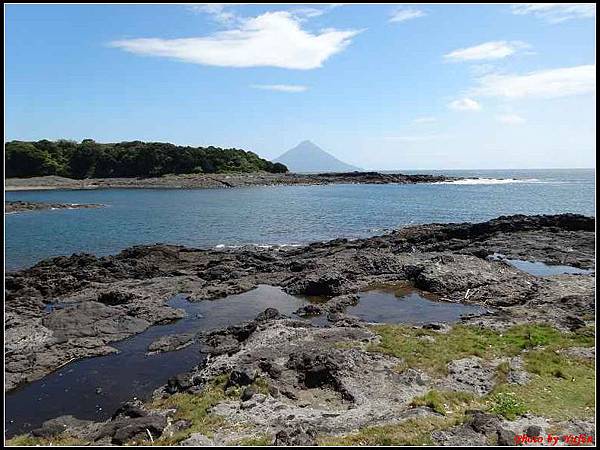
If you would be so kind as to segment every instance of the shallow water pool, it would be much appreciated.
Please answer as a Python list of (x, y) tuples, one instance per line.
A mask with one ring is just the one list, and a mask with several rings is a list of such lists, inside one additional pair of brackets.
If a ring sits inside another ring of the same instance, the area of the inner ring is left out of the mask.
[(147, 355), (148, 346), (159, 337), (167, 335), (202, 331), (226, 326), (253, 319), (261, 312), (270, 307), (278, 309), (281, 313), (290, 315), (308, 301), (284, 293), (280, 288), (262, 285), (251, 291), (222, 299), (193, 303), (186, 300), (185, 296), (179, 295), (168, 301), (169, 305), (186, 311), (187, 316), (171, 324), (153, 326), (138, 335), (110, 344), (120, 352), (114, 354), (77, 360), (38, 380), (7, 393), (5, 397), (5, 430), (8, 436), (27, 431), (40, 426), (43, 421), (62, 415), (73, 415), (79, 419), (105, 420), (124, 402), (134, 397), (146, 398), (172, 376), (188, 371), (202, 361), (202, 356), (196, 343), (177, 351)]
[(590, 269), (584, 269), (567, 265), (559, 265), (549, 264), (539, 261), (531, 261), (519, 259), (511, 259), (500, 253), (495, 253), (487, 257), (490, 260), (503, 261), (522, 271), (535, 276), (548, 276), (564, 274), (569, 274), (586, 275), (594, 273), (594, 270)]
[(514, 267), (520, 270), (536, 276), (548, 276), (564, 274), (574, 274), (585, 275), (593, 273), (593, 270), (579, 268), (566, 265), (551, 265), (536, 261), (535, 262), (516, 259), (507, 259), (506, 261)]
[[(167, 304), (186, 311), (187, 316), (171, 324), (153, 326), (140, 334), (112, 344), (119, 352), (115, 354), (78, 360), (68, 364), (43, 378), (9, 392), (5, 397), (5, 428), (7, 437), (39, 427), (46, 420), (63, 415), (72, 415), (81, 419), (105, 420), (124, 402), (134, 397), (146, 399), (172, 376), (189, 371), (202, 361), (203, 357), (196, 342), (177, 351), (147, 355), (148, 346), (161, 336), (202, 331), (227, 326), (253, 319), (269, 306), (298, 319), (294, 312), (308, 303), (307, 299), (286, 294), (281, 288), (265, 285), (261, 285), (249, 292), (211, 301), (189, 302), (184, 295), (175, 296)], [(368, 322), (421, 324), (433, 322), (455, 322), (465, 315), (485, 313), (485, 309), (477, 306), (437, 301), (434, 297), (408, 287), (378, 289), (362, 293), (358, 304), (348, 308), (346, 312)], [(325, 314), (307, 319), (317, 326), (327, 325)]]
[(435, 296), (410, 288), (381, 288), (362, 293), (358, 304), (347, 309), (347, 313), (368, 322), (387, 323), (405, 323), (418, 325), (434, 322), (444, 322), (448, 323), (455, 322), (465, 316), (482, 314), (486, 312), (485, 308), (479, 306), (439, 301)]

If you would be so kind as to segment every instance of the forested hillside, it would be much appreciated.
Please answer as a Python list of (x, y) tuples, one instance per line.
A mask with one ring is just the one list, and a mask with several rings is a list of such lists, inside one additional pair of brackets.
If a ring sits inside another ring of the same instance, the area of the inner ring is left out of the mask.
[(186, 147), (165, 143), (136, 141), (116, 143), (99, 143), (87, 138), (80, 143), (68, 140), (51, 141), (43, 140), (35, 142), (13, 141), (5, 143), (5, 177), (25, 177), (55, 175), (79, 179), (88, 178), (123, 177), (153, 177), (168, 174), (199, 173), (252, 172), (263, 171), (277, 173), (287, 172), (287, 167), (280, 163), (273, 163), (260, 157), (252, 152), (236, 149), (225, 149), (214, 147)]

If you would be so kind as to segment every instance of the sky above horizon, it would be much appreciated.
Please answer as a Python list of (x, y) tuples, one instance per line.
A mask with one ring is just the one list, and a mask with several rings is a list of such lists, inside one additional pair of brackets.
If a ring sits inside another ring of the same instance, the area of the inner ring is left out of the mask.
[(182, 145), (244, 148), (271, 160), (307, 138), (348, 164), (370, 169), (568, 168), (595, 167), (596, 129), (595, 56), (595, 4), (442, 5), (420, 4), (384, 5), (283, 5), (15, 5), (5, 5), (5, 140), (94, 139), (100, 143), (133, 140), (170, 142)]

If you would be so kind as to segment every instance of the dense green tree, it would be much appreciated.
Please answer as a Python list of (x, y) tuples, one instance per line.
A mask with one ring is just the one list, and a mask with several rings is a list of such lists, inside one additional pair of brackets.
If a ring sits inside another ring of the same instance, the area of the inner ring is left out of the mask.
[(286, 166), (283, 164), (278, 162), (273, 164), (271, 172), (276, 173), (286, 173), (288, 170)]
[(85, 139), (75, 150), (69, 161), (70, 173), (74, 178), (88, 178), (94, 176), (96, 168), (96, 164), (102, 148), (93, 140), (89, 139)]
[(27, 142), (13, 141), (11, 145), (6, 148), (5, 153), (6, 163), (5, 172), (7, 177), (18, 177), (29, 176), (32, 172), (41, 176), (55, 174), (60, 171), (60, 166), (58, 162), (52, 158), (48, 151), (38, 148), (31, 143)]
[(260, 158), (257, 154), (238, 149), (225, 149), (214, 147), (184, 147), (166, 143), (133, 141), (127, 142), (102, 144), (90, 139), (86, 139), (79, 143), (67, 140), (50, 141), (44, 140), (34, 142), (12, 141), (5, 144), (6, 177), (24, 177), (48, 175), (60, 175), (79, 179), (93, 177), (148, 177), (169, 174), (198, 173), (250, 172), (264, 171), (275, 173), (286, 173), (287, 166)]

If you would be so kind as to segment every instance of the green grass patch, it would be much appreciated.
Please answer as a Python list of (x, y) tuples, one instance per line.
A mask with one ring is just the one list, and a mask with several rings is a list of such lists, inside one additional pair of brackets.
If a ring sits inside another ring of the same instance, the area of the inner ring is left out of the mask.
[(411, 406), (415, 407), (424, 406), (431, 408), (433, 411), (446, 416), (449, 412), (464, 411), (465, 407), (470, 407), (476, 400), (475, 395), (466, 392), (452, 391), (446, 391), (432, 390), (423, 396), (415, 398), (411, 403)]
[(524, 414), (528, 411), (527, 407), (524, 402), (520, 399), (518, 395), (513, 392), (498, 392), (491, 397), (491, 402), (490, 411), (494, 413), (502, 416), (509, 420), (514, 420)]
[(573, 418), (585, 418), (592, 417), (595, 412), (595, 378), (594, 361), (568, 357), (548, 348), (524, 353), (525, 369), (533, 375), (532, 380), (524, 386), (504, 384), (499, 385), (495, 390), (496, 395), (505, 394), (510, 394), (523, 405), (527, 411), (558, 420), (565, 420)]
[(339, 436), (322, 436), (318, 438), (318, 445), (337, 446), (343, 446), (366, 445), (377, 446), (388, 445), (433, 445), (431, 434), (433, 431), (446, 429), (459, 424), (465, 418), (456, 419), (445, 417), (427, 417), (421, 418), (409, 419), (400, 423), (381, 426), (366, 427), (350, 434)]
[[(209, 438), (213, 436), (215, 431), (229, 426), (223, 418), (209, 413), (210, 409), (222, 401), (227, 400), (239, 399), (245, 387), (230, 387), (226, 389), (226, 385), (229, 378), (227, 373), (216, 378), (206, 386), (201, 394), (178, 393), (164, 399), (160, 399), (153, 402), (150, 407), (157, 410), (176, 409), (174, 420), (186, 419), (192, 423), (191, 427), (176, 433), (172, 436), (155, 440), (154, 445), (173, 445), (185, 439), (194, 433), (200, 433), (205, 435)], [(269, 385), (267, 379), (257, 378), (253, 383), (258, 393), (267, 394)], [(257, 441), (264, 441), (263, 436), (258, 436)], [(270, 443), (264, 444), (246, 444), (249, 445), (269, 445)]]
[[(577, 333), (563, 333), (553, 327), (537, 324), (527, 324), (515, 326), (503, 332), (495, 331), (491, 329), (460, 325), (456, 325), (447, 333), (438, 333), (434, 331), (402, 325), (376, 325), (371, 328), (380, 336), (380, 342), (366, 347), (369, 351), (389, 354), (403, 359), (407, 367), (420, 368), (434, 375), (446, 375), (447, 365), (450, 361), (471, 356), (476, 356), (486, 359), (516, 355), (525, 349), (531, 349), (541, 346), (554, 349), (575, 346), (594, 346), (594, 332), (587, 329)], [(429, 342), (418, 337), (432, 336), (436, 342)]]
[(334, 347), (338, 349), (347, 350), (357, 348), (361, 348), (362, 345), (361, 342), (354, 340), (347, 340), (343, 341), (335, 342)]
[(253, 383), (254, 386), (256, 387), (257, 393), (268, 395), (269, 393), (269, 384), (268, 380), (262, 377), (257, 377)]
[[(501, 332), (489, 329), (460, 325), (454, 326), (447, 334), (401, 325), (379, 325), (371, 327), (380, 337), (380, 343), (368, 346), (369, 351), (379, 352), (402, 358), (402, 368), (412, 367), (421, 369), (435, 376), (447, 375), (447, 366), (450, 361), (472, 356), (490, 359), (515, 356), (522, 353), (525, 369), (534, 376), (528, 384), (521, 386), (506, 383), (510, 369), (507, 363), (500, 364), (497, 369), (497, 387), (487, 399), (490, 410), (512, 420), (527, 411), (559, 420), (577, 417), (591, 417), (595, 411), (595, 374), (593, 361), (570, 357), (556, 351), (564, 348), (594, 346), (595, 329), (591, 326), (574, 332), (563, 332), (547, 325), (535, 324), (526, 324), (512, 327)], [(427, 406), (442, 414), (448, 402), (441, 393), (432, 391), (423, 397), (414, 400), (413, 404)], [(423, 335), (433, 336), (436, 342), (419, 339)]]
[(19, 435), (5, 441), (5, 446), (80, 446), (90, 444), (82, 440), (63, 433), (62, 434), (52, 438), (42, 438), (29, 435)]
[(508, 377), (511, 370), (510, 368), (510, 364), (507, 362), (501, 362), (496, 368), (496, 384), (500, 384), (505, 383), (508, 381)]
[(237, 446), (271, 446), (273, 443), (273, 437), (269, 435), (265, 434), (261, 434), (256, 436), (244, 438), (234, 442), (228, 445)]
[(174, 421), (183, 419), (191, 421), (191, 427), (176, 433), (170, 437), (164, 437), (154, 441), (154, 445), (173, 445), (188, 437), (193, 433), (201, 433), (209, 437), (213, 436), (215, 430), (224, 425), (224, 419), (218, 416), (209, 413), (210, 408), (229, 397), (232, 398), (239, 397), (239, 390), (225, 392), (225, 387), (228, 379), (228, 375), (223, 375), (218, 377), (205, 387), (204, 391), (200, 395), (185, 393), (177, 393), (164, 399), (160, 399), (153, 402), (150, 406), (153, 409), (175, 409)]

